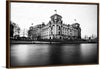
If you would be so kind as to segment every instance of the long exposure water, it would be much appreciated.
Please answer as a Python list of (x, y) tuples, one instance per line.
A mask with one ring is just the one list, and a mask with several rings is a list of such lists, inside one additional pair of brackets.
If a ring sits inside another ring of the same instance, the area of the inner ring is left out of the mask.
[(44, 66), (49, 65), (63, 65), (78, 64), (96, 64), (98, 63), (98, 59), (97, 44), (11, 44), (10, 51), (10, 63), (12, 67), (14, 66), (18, 67), (16, 66), (41, 66), (46, 65)]

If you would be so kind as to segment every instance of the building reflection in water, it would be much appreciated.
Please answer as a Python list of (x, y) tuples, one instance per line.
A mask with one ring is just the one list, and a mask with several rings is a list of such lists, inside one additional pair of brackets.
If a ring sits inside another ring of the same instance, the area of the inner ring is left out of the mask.
[(81, 62), (86, 63), (84, 64), (94, 63), (92, 64), (98, 63), (98, 51), (97, 44), (85, 44), (87, 45), (81, 44), (80, 48), (81, 46), (80, 50), (81, 49), (80, 53), (81, 51)]
[(50, 48), (49, 53), (50, 57), (49, 61), (50, 59), (50, 65), (57, 65), (61, 64), (62, 49), (61, 48), (62, 44), (50, 44)]
[(10, 62), (11, 60), (11, 66), (35, 66), (50, 65), (62, 65), (77, 64), (88, 64), (97, 63), (98, 61), (97, 56), (98, 58), (97, 51), (97, 44), (14, 44), (12, 45), (11, 46), (11, 55), (10, 60), (11, 58)]
[(80, 44), (67, 44), (67, 46), (63, 46), (62, 49), (63, 50), (62, 53), (62, 64), (65, 64), (63, 65), (68, 64), (79, 64), (80, 60), (81, 60), (80, 55), (81, 54), (80, 51)]
[(43, 45), (38, 44), (34, 45), (33, 43), (32, 45), (30, 44), (28, 45), (17, 45), (11, 46), (11, 65), (14, 66), (26, 66), (39, 65), (43, 65), (48, 64), (49, 60), (48, 62), (49, 57), (49, 53), (48, 55), (49, 50), (49, 46), (42, 44)]

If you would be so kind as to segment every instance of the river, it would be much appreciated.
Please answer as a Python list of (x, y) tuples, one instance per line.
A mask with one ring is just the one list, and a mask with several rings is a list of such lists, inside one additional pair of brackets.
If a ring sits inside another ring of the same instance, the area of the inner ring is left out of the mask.
[(10, 49), (10, 63), (12, 67), (25, 66), (39, 66), (54, 65), (64, 65), (79, 64), (97, 64), (98, 62), (98, 47), (96, 43), (92, 44), (91, 43), (89, 44), (11, 44)]

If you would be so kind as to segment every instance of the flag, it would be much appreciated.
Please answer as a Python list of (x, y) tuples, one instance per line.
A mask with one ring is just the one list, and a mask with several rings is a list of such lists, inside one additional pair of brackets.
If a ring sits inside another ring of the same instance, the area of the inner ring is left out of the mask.
[(53, 10), (56, 12), (58, 10)]
[(33, 24), (34, 23), (30, 24), (33, 25)]
[(76, 19), (73, 20), (76, 21)]
[(56, 12), (57, 14), (57, 10), (53, 10)]

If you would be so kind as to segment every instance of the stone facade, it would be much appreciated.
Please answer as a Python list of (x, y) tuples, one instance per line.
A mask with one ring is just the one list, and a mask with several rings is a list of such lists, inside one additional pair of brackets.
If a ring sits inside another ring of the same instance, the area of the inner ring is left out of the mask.
[[(71, 24), (73, 25), (65, 24), (64, 24), (62, 20), (62, 16), (58, 15), (59, 14), (55, 14), (50, 17), (51, 19), (48, 23), (47, 25), (43, 24), (45, 25), (41, 24), (37, 26), (33, 27), (33, 32), (34, 34), (31, 35), (36, 37), (34, 38), (40, 37), (42, 39), (81, 39), (81, 29), (79, 24), (77, 23)], [(38, 36), (35, 36), (36, 35)]]

